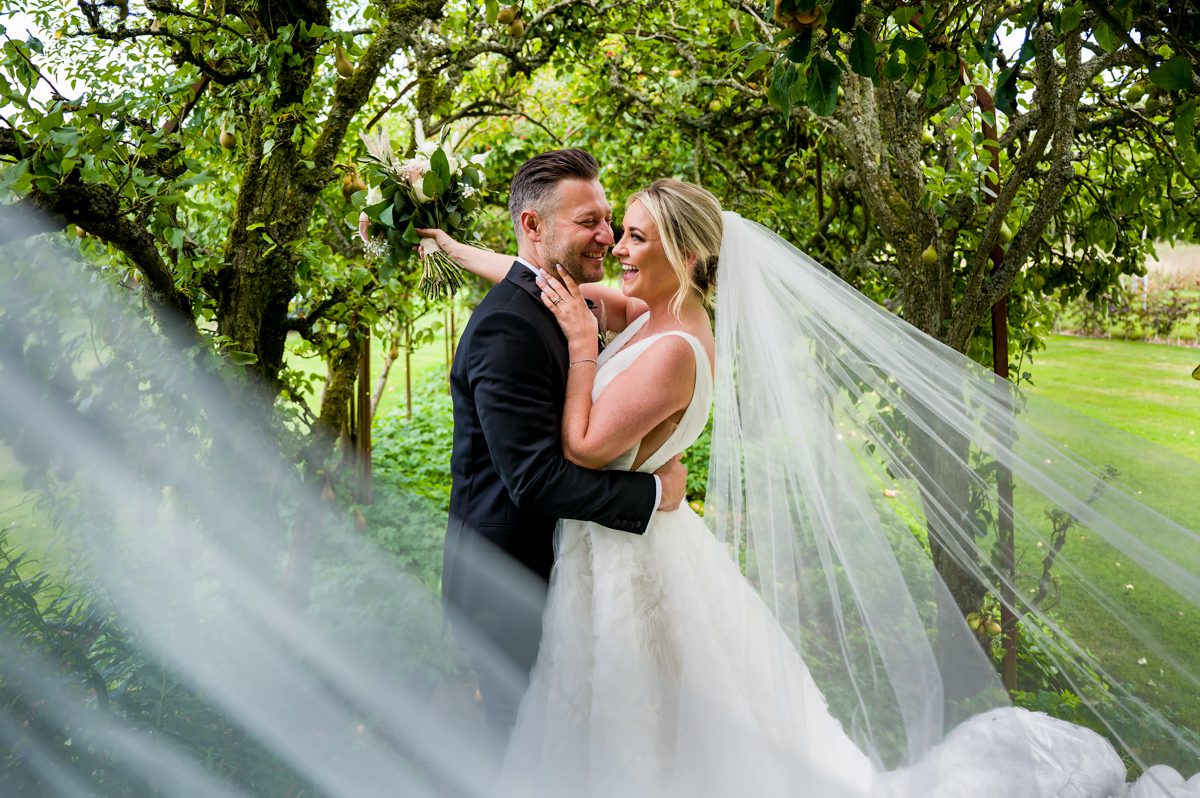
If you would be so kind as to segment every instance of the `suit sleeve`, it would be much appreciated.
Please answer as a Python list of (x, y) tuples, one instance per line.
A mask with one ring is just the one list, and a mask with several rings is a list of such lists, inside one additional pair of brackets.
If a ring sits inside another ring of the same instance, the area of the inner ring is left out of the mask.
[(656, 509), (657, 480), (651, 474), (585, 469), (567, 461), (563, 456), (557, 402), (552, 375), (557, 364), (529, 321), (514, 312), (498, 311), (483, 319), (475, 332), (475, 341), (487, 341), (487, 346), (473, 347), (468, 359), (468, 374), (477, 412), (495, 468), (517, 507), (549, 516), (590, 521), (610, 528), (642, 534)]

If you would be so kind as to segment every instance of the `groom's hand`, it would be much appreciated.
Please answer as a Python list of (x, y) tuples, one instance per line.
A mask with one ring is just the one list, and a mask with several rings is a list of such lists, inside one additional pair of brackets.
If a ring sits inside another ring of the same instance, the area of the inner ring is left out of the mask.
[(655, 473), (660, 479), (662, 487), (662, 491), (660, 503), (657, 509), (661, 511), (672, 511), (678, 508), (685, 496), (686, 489), (687, 469), (681, 462), (681, 456), (677, 455), (658, 469)]

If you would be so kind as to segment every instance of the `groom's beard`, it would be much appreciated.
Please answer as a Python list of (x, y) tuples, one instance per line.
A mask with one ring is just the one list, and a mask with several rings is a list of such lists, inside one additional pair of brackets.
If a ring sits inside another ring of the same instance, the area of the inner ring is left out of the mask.
[(578, 252), (570, 250), (570, 243), (557, 241), (554, 237), (544, 242), (543, 252), (547, 271), (557, 277), (554, 272), (555, 264), (561, 264), (572, 279), (581, 284), (596, 282), (603, 278), (603, 266), (598, 274), (587, 272)]

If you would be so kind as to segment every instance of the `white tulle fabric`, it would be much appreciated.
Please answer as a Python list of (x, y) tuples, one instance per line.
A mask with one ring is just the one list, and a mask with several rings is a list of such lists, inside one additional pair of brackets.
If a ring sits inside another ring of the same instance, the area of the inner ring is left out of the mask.
[[(961, 796), (1102, 798), (1129, 794), (1124, 763), (1108, 741), (1088, 729), (1008, 705), (994, 670), (958, 614), (913, 532), (882, 505), (859, 450), (870, 424), (838, 395), (849, 385), (866, 383), (875, 392), (872, 410), (910, 398), (902, 379), (892, 390), (870, 381), (913, 356), (912, 344), (944, 358), (941, 348), (873, 305), (765, 230), (727, 213), (717, 325), (716, 404), (707, 519), (687, 507), (657, 515), (644, 536), (636, 536), (573, 520), (560, 525), (540, 653), (503, 768), (499, 793), (586, 796)], [(694, 396), (677, 428), (639, 470), (649, 472), (690, 445), (703, 431), (715, 390), (701, 343), (682, 333), (697, 354)], [(614, 341), (601, 357), (593, 399), (658, 338), (625, 345), (646, 320), (645, 315)], [(1169, 768), (1152, 768), (1133, 787), (1133, 796), (1189, 796), (1196, 785)], [(949, 377), (932, 361), (909, 363), (910, 375), (955, 383), (931, 393), (976, 402), (953, 352)], [(879, 348), (894, 350), (895, 362), (855, 363), (863, 354), (843, 347), (850, 337), (880, 335)], [(890, 322), (853, 329), (845, 308), (886, 315)], [(927, 497), (925, 512), (953, 520), (954, 511)], [(884, 445), (897, 471), (917, 468)], [(630, 468), (637, 450), (632, 448), (608, 467)], [(1007, 386), (999, 386), (996, 401), (1011, 409)], [(875, 441), (902, 437), (876, 426)], [(1082, 515), (1087, 509), (1067, 494), (1063, 502)], [(774, 271), (801, 267), (811, 271), (782, 277)], [(920, 421), (928, 408), (909, 408), (910, 420)], [(930, 406), (954, 419), (955, 407)], [(969, 431), (985, 438), (974, 415)]]

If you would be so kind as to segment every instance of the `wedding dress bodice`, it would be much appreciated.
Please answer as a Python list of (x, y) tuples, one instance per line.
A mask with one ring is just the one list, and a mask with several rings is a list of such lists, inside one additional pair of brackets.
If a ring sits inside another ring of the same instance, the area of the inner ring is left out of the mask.
[[(671, 331), (649, 336), (632, 344), (628, 343), (648, 321), (651, 314), (645, 313), (628, 325), (599, 356), (597, 372), (592, 391), (592, 399), (594, 403), (616, 377), (632, 364), (655, 342), (668, 335), (677, 335), (689, 343), (696, 358), (696, 378), (692, 397), (678, 425), (663, 442), (636, 470), (647, 473), (655, 471), (672, 457), (682, 452), (698, 438), (706, 426), (712, 399), (713, 383), (710, 361), (702, 344), (694, 335), (681, 331)], [(640, 442), (605, 466), (611, 470), (630, 470), (640, 448)]]

